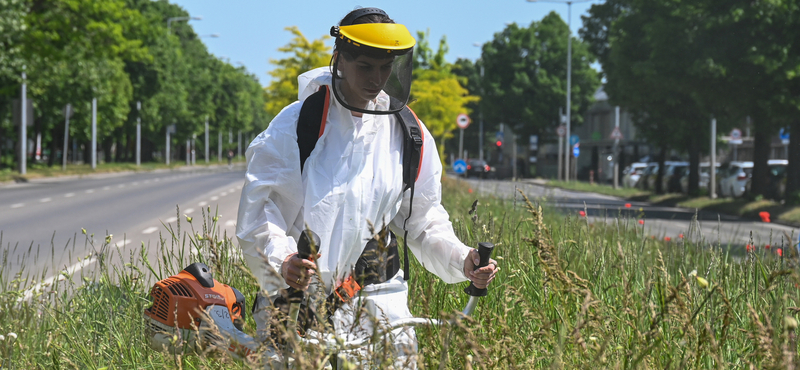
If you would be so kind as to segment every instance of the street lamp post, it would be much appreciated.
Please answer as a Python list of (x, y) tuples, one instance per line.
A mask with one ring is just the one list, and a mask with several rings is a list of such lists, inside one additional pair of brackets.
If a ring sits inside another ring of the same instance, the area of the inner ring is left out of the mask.
[(185, 16), (181, 17), (174, 17), (168, 18), (167, 22), (168, 30), (171, 31), (171, 23), (174, 21), (179, 21), (198, 20), (202, 20), (202, 16)]
[(529, 2), (537, 2), (566, 3), (568, 6), (568, 45), (567, 68), (567, 82), (566, 105), (566, 138), (567, 148), (565, 158), (565, 181), (569, 181), (570, 167), (570, 161), (569, 140), (571, 133), (571, 37), (571, 5), (574, 3), (588, 2), (593, 0), (526, 0)]

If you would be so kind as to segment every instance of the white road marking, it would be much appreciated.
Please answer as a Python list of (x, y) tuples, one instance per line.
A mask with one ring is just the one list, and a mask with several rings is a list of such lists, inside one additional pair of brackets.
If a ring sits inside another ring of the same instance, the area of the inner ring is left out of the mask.
[(130, 185), (135, 186), (136, 186), (140, 183), (137, 182), (134, 182)]
[(36, 292), (42, 288), (42, 287), (51, 285), (57, 278), (60, 280), (66, 279), (62, 274), (73, 276), (76, 272), (89, 265), (96, 262), (96, 257), (90, 257), (92, 258), (85, 259), (50, 277), (45, 280), (41, 283), (36, 285), (25, 291), (24, 295), (17, 300), (17, 302), (21, 302), (26, 300), (30, 300)]
[(103, 190), (109, 190), (110, 188), (110, 186), (106, 186), (101, 189)]
[(89, 189), (84, 192), (88, 193), (92, 193), (96, 190), (92, 189)]
[(171, 217), (165, 220), (166, 223), (171, 223), (177, 221), (177, 217)]
[(202, 207), (207, 205), (208, 203), (204, 201), (202, 201), (197, 205), (201, 207)]
[(148, 183), (152, 180), (147, 179), (149, 180), (145, 180), (144, 183)]
[(75, 195), (75, 193), (68, 193), (63, 196), (65, 197), (71, 197)]
[(219, 195), (221, 196), (225, 196), (228, 195), (228, 192), (223, 192)]
[(16, 203), (18, 204), (14, 204), (10, 207), (13, 208), (19, 208), (24, 206), (24, 203)]
[(152, 180), (156, 182), (160, 181), (160, 178), (155, 178), (157, 179)]
[(118, 184), (118, 188), (123, 188), (127, 185), (124, 184), (120, 184), (119, 186)]
[(42, 198), (44, 199), (40, 199), (41, 204), (42, 203), (49, 202), (53, 199), (49, 198)]
[(225, 222), (225, 226), (235, 226), (236, 224), (235, 220), (229, 220)]
[(117, 242), (116, 245), (118, 247), (122, 247), (131, 243), (133, 241), (129, 239), (125, 239), (127, 240)]
[(211, 201), (215, 201), (219, 199), (220, 198), (216, 196), (212, 196), (210, 199)]
[(184, 212), (185, 214), (189, 214), (195, 211), (194, 210), (193, 208), (189, 208), (185, 210)]
[(158, 230), (158, 227), (150, 227), (142, 231), (143, 234), (150, 234)]

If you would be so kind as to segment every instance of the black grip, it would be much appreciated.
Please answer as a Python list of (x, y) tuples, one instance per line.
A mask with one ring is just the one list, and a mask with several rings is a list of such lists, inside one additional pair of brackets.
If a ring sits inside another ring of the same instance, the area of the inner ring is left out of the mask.
[[(480, 257), (480, 261), (478, 265), (474, 267), (474, 270), (487, 266), (489, 263), (491, 255), (493, 251), (494, 245), (488, 242), (482, 242), (478, 244), (478, 252)], [(487, 289), (485, 288), (482, 289), (476, 288), (471, 281), (470, 284), (464, 291), (467, 295), (478, 297), (482, 297), (487, 295)]]
[[(302, 259), (310, 259), (317, 254), (318, 249), (319, 251), (320, 240), (319, 236), (311, 230), (304, 230), (301, 235), (297, 243), (298, 256)], [(301, 302), (304, 297), (304, 292), (291, 287), (290, 286), (287, 290), (289, 302)]]
[(298, 256), (302, 259), (309, 259), (313, 256), (315, 256), (317, 251), (319, 250), (320, 240), (319, 236), (311, 230), (304, 230), (301, 234), (297, 244)]

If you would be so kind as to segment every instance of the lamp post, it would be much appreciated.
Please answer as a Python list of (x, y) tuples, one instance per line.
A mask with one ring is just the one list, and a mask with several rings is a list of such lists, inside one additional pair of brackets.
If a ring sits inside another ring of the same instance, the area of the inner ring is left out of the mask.
[(23, 64), (23, 70), (21, 74), (22, 81), (21, 88), (21, 96), (20, 115), (21, 119), (20, 128), (20, 174), (24, 175), (26, 174), (27, 160), (27, 127), (26, 127), (28, 119), (27, 114), (27, 84), (26, 66)]
[[(566, 142), (569, 147), (569, 138), (571, 134), (571, 5), (574, 3), (588, 2), (593, 0), (526, 0), (529, 2), (545, 2), (567, 4), (568, 6), (568, 14), (567, 18), (568, 22), (568, 45), (567, 68), (567, 82), (566, 105)], [(568, 147), (567, 149), (565, 159), (565, 181), (569, 181), (570, 167), (570, 152)]]
[(171, 31), (171, 23), (174, 21), (179, 21), (198, 20), (202, 20), (202, 16), (184, 16), (180, 17), (174, 17), (168, 18), (167, 22), (168, 30)]
[[(479, 158), (482, 162), (484, 159), (484, 150), (483, 141), (484, 137), (483, 119), (482, 110), (480, 102), (478, 103), (479, 117)], [(481, 98), (483, 98), (484, 93), (483, 86), (484, 70), (484, 66), (481, 62), (480, 75), (480, 86)], [(473, 46), (478, 47), (482, 47), (481, 43), (473, 43)]]

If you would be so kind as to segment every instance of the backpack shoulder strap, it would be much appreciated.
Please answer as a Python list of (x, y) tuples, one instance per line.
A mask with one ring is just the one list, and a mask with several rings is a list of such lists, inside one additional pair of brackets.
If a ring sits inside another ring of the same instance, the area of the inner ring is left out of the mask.
[(397, 120), (402, 127), (404, 135), (403, 156), (403, 172), (404, 190), (411, 188), (413, 184), (418, 178), (422, 159), (424, 138), (420, 122), (413, 111), (406, 105), (400, 112), (396, 113)]
[(424, 141), (422, 128), (420, 123), (414, 112), (406, 105), (400, 112), (396, 113), (397, 120), (402, 127), (404, 135), (403, 154), (403, 172), (404, 190), (411, 189), (410, 197), (409, 212), (403, 224), (404, 234), (404, 264), (403, 268), (404, 272), (404, 280), (410, 280), (409, 261), (409, 250), (407, 244), (408, 236), (407, 223), (411, 216), (413, 209), (413, 204), (415, 185), (421, 165)]
[(327, 85), (324, 85), (316, 92), (308, 97), (303, 103), (300, 112), (297, 125), (297, 139), (300, 155), (300, 168), (302, 172), (306, 160), (314, 149), (317, 142), (324, 132), (327, 118), (330, 101), (329, 97), (330, 93)]

